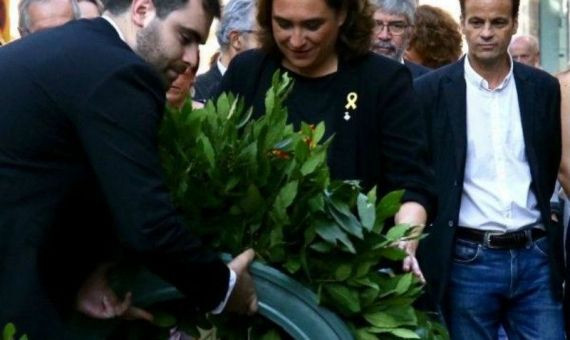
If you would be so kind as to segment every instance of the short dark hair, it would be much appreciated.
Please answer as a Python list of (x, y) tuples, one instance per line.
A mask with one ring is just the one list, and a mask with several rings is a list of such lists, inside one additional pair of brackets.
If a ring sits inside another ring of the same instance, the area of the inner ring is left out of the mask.
[[(369, 52), (374, 25), (373, 17), (374, 9), (368, 0), (324, 0), (329, 8), (339, 12), (345, 8), (347, 12), (346, 20), (340, 28), (336, 47), (339, 58), (346, 59), (350, 59), (364, 55)], [(281, 54), (277, 46), (273, 36), (272, 25), (272, 6), (273, 0), (259, 0), (258, 5), (258, 13), (257, 18), (260, 28), (260, 36), (261, 48), (267, 52), (280, 56)]]
[[(520, 1), (521, 0), (511, 0), (512, 8), (512, 18), (517, 18), (519, 13)], [(462, 17), (465, 17), (465, 1), (467, 0), (459, 0), (461, 11), (461, 13)]]
[[(183, 7), (190, 1), (196, 1), (194, 0), (152, 0), (157, 12), (158, 18), (162, 19), (169, 15), (170, 13)], [(120, 14), (127, 10), (131, 5), (133, 0), (103, 0), (104, 9), (109, 11), (114, 15)], [(206, 12), (214, 17), (219, 18), (221, 10), (220, 5), (218, 0), (198, 0), (202, 2), (203, 7)]]

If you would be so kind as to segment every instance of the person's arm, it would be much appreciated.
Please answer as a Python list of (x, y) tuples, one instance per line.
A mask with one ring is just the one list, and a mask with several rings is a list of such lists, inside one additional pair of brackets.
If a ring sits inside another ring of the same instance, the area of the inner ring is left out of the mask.
[(567, 72), (559, 76), (561, 91), (561, 123), (562, 145), (562, 154), (558, 178), (566, 195), (570, 194), (570, 72)]
[[(402, 206), (395, 217), (395, 223), (409, 223), (414, 229), (411, 236), (418, 238), (421, 234), (434, 205), (433, 183), (434, 179), (429, 163), (425, 121), (415, 97), (412, 82), (404, 67), (391, 74), (389, 90), (384, 90), (385, 98), (379, 107), (383, 108), (384, 113), (381, 122), (382, 140), (381, 149), (384, 155), (382, 164), (385, 171), (384, 177), (388, 187), (405, 189)], [(425, 281), (415, 256), (419, 240), (415, 239), (399, 243), (398, 246), (406, 251), (408, 255), (403, 264), (403, 270), (412, 272), (423, 281)]]
[[(143, 264), (164, 279), (172, 283), (191, 300), (199, 311), (211, 311), (223, 301), (228, 290), (230, 271), (214, 252), (207, 249), (198, 238), (192, 235), (173, 206), (170, 195), (164, 184), (158, 150), (158, 130), (164, 107), (164, 92), (156, 75), (143, 65), (131, 65), (121, 68), (106, 76), (102, 75), (101, 81), (90, 92), (85, 94), (85, 101), (78, 112), (69, 114), (89, 163), (93, 169), (112, 212), (117, 235), (127, 249)], [(252, 297), (239, 297), (243, 305)], [(244, 282), (238, 273), (237, 286)], [(236, 293), (244, 290), (235, 288)]]
[(427, 213), (423, 206), (415, 202), (410, 202), (403, 203), (395, 217), (395, 222), (398, 224), (403, 223), (411, 225), (413, 229), (410, 235), (414, 239), (407, 241), (400, 242), (397, 246), (404, 250), (405, 250), (408, 255), (404, 260), (403, 265), (403, 271), (410, 271), (424, 283), (425, 279), (422, 273), (415, 255), (419, 242), (419, 237), (422, 233), (427, 220)]
[(401, 202), (415, 202), (422, 206), (429, 216), (435, 204), (434, 184), (434, 178), (428, 157), (428, 143), (426, 133), (427, 129), (423, 115), (414, 91), (410, 76), (405, 67), (401, 66), (396, 71), (392, 70), (386, 75), (387, 80), (382, 88), (381, 94), (377, 106), (381, 112), (379, 123), (381, 159), (382, 170), (380, 186), (384, 192), (392, 190), (406, 189)]

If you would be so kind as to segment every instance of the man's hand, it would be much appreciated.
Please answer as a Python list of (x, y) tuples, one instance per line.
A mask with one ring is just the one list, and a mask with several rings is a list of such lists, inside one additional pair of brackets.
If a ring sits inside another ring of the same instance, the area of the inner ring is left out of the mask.
[(255, 256), (253, 249), (248, 249), (232, 260), (228, 265), (236, 274), (236, 283), (226, 306), (227, 311), (250, 315), (256, 313), (258, 308), (254, 283), (249, 271), (249, 267)]
[(96, 270), (90, 275), (79, 290), (76, 301), (76, 309), (90, 317), (98, 319), (108, 319), (116, 317), (121, 317), (127, 319), (140, 319), (149, 321), (153, 321), (153, 316), (145, 310), (131, 306), (133, 296), (130, 292), (126, 294), (124, 299), (121, 301), (109, 286), (107, 280), (107, 272), (111, 266), (110, 264), (104, 264), (98, 266)]

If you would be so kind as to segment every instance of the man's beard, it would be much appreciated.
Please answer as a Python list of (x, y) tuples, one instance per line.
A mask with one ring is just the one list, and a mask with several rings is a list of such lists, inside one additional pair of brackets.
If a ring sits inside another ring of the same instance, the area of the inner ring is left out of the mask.
[[(392, 44), (388, 42), (380, 41), (375, 41), (372, 46), (372, 50), (376, 53), (381, 54), (394, 60), (399, 61), (401, 60), (404, 52), (404, 49), (398, 50), (395, 45)], [(385, 49), (381, 51), (380, 53), (380, 49)], [(387, 52), (383, 51), (387, 49)]]
[(152, 20), (147, 27), (142, 28), (136, 35), (136, 53), (147, 62), (152, 65), (161, 76), (166, 86), (168, 82), (164, 73), (167, 65), (167, 61), (162, 51), (161, 39), (160, 38), (158, 22), (156, 20)]

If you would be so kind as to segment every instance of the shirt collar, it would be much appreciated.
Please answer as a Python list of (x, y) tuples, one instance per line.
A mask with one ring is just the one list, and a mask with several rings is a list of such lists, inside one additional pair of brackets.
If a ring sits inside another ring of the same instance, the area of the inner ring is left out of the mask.
[(126, 43), (126, 41), (122, 32), (113, 19), (112, 19), (106, 15), (102, 15), (101, 17), (110, 23), (113, 28), (114, 28), (121, 39), (122, 40)]
[(224, 75), (227, 70), (227, 67), (222, 64), (219, 58), (217, 61), (217, 65), (218, 69), (223, 77), (223, 75)]
[(513, 61), (511, 56), (509, 53), (509, 60), (510, 68), (508, 73), (498, 87), (493, 90), (490, 89), (487, 81), (480, 75), (474, 70), (470, 63), (468, 56), (465, 56), (464, 68), (465, 74), (465, 79), (470, 83), (476, 87), (483, 90), (491, 92), (500, 91), (507, 87), (513, 77)]

